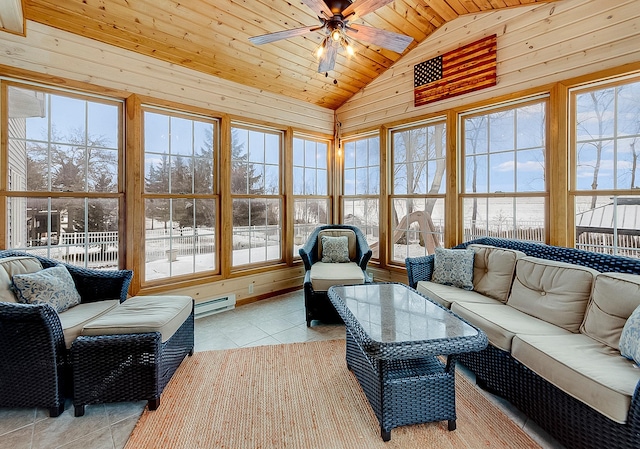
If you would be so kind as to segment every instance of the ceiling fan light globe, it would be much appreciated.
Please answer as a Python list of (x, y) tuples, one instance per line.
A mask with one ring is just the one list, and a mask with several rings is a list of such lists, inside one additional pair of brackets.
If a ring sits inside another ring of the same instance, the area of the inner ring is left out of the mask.
[(336, 42), (340, 41), (342, 38), (342, 34), (340, 30), (336, 28), (336, 29), (333, 30), (330, 35), (331, 35), (332, 40)]
[(346, 48), (346, 53), (347, 51), (348, 56), (353, 56), (355, 53), (354, 47), (350, 44), (347, 44), (345, 48)]
[(321, 44), (314, 52), (314, 56), (315, 55), (317, 59), (320, 59), (322, 56), (324, 52), (324, 48)]

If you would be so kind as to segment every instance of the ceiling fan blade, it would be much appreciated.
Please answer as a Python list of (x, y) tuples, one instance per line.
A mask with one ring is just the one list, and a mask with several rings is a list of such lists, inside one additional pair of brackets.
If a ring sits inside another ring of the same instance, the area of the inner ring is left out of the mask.
[(350, 37), (356, 40), (365, 42), (389, 49), (400, 54), (404, 52), (408, 45), (413, 41), (412, 37), (385, 30), (384, 30), (362, 25), (350, 25), (346, 29), (346, 34)]
[(333, 14), (331, 10), (323, 0), (301, 0), (305, 5), (312, 9), (315, 14), (319, 17), (332, 18)]
[(319, 63), (318, 69), (318, 73), (324, 73), (332, 70), (335, 66), (337, 51), (337, 46), (336, 46), (330, 44), (326, 47), (325, 51), (320, 58)]
[(346, 19), (349, 15), (354, 14), (359, 17), (361, 17), (387, 4), (392, 2), (394, 0), (357, 0), (352, 3), (343, 10), (342, 14)]
[(287, 30), (251, 37), (249, 39), (254, 45), (259, 45), (302, 35), (319, 29), (319, 26), (308, 26), (305, 27)]

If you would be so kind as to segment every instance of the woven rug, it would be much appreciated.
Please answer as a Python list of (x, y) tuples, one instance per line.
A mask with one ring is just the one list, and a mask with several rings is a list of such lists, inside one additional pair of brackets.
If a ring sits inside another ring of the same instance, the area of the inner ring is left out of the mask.
[(145, 410), (127, 442), (126, 449), (188, 448), (265, 449), (298, 448), (391, 449), (540, 448), (531, 438), (488, 400), (463, 375), (456, 376), (457, 430), (448, 432), (446, 422), (399, 427), (392, 430), (391, 441), (384, 443), (381, 438), (378, 422), (353, 374), (345, 366), (345, 340), (335, 340), (195, 353), (184, 361), (162, 394), (160, 406), (156, 411)]

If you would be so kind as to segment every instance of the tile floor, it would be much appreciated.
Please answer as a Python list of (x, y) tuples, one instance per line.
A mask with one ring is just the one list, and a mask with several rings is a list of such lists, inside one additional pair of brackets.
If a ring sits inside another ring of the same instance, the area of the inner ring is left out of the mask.
[[(56, 418), (49, 418), (46, 409), (14, 409), (0, 408), (0, 449), (47, 449), (56, 448), (73, 449), (120, 449), (124, 446), (147, 402), (138, 402), (87, 406), (85, 416), (74, 419), (72, 405), (68, 403), (64, 413)], [(344, 338), (344, 326), (316, 323), (310, 328), (306, 328), (302, 291), (297, 291), (196, 320), (195, 331), (195, 351), (219, 350), (250, 346)], [(486, 394), (546, 449), (563, 449), (561, 446), (504, 401)]]

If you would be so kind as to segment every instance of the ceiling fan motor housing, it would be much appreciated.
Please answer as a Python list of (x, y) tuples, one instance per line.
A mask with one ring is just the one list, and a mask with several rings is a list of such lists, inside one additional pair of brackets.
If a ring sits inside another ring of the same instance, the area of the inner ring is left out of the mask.
[(342, 12), (353, 2), (349, 0), (324, 0), (324, 1), (331, 11), (334, 16), (340, 16), (342, 19)]

